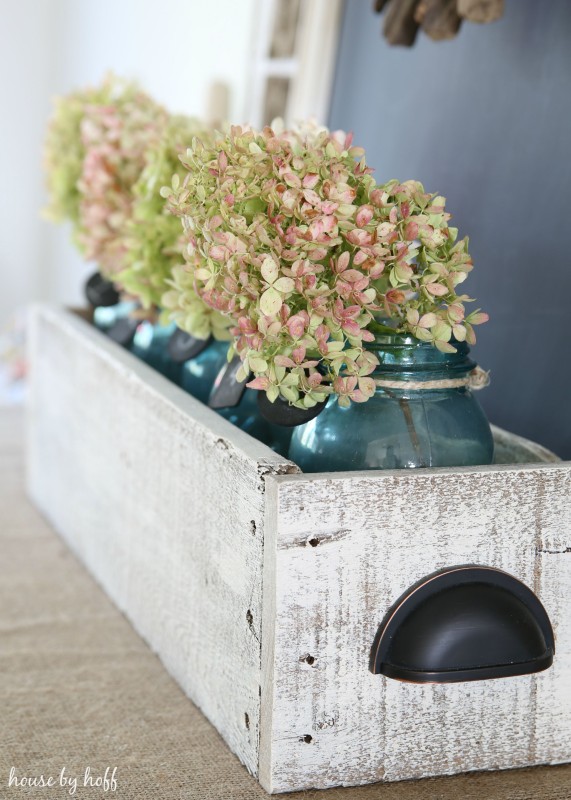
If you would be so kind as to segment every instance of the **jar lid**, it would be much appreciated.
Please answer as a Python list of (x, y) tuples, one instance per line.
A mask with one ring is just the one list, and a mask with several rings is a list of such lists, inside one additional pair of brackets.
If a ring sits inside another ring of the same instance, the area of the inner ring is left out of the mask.
[(240, 402), (247, 388), (246, 384), (249, 379), (248, 376), (244, 381), (239, 382), (236, 377), (238, 371), (242, 364), (241, 359), (236, 355), (232, 360), (221, 369), (216, 379), (208, 402), (208, 406), (213, 409), (229, 408), (237, 406)]
[(326, 407), (329, 397), (323, 401), (310, 408), (302, 409), (292, 405), (285, 398), (279, 397), (272, 403), (268, 398), (264, 391), (259, 391), (257, 400), (260, 413), (268, 422), (286, 427), (295, 427), (306, 423), (317, 417)]
[(84, 290), (85, 296), (90, 305), (94, 307), (107, 307), (115, 305), (119, 303), (120, 297), (119, 293), (112, 282), (103, 277), (98, 270), (89, 277), (84, 286)]
[(118, 320), (108, 329), (107, 334), (110, 338), (118, 344), (124, 347), (130, 347), (133, 342), (137, 329), (142, 321), (126, 317), (125, 317)]
[(180, 329), (176, 329), (173, 333), (169, 340), (167, 348), (169, 356), (176, 363), (183, 363), (196, 357), (205, 350), (207, 346), (212, 342), (212, 336), (205, 339), (199, 339)]

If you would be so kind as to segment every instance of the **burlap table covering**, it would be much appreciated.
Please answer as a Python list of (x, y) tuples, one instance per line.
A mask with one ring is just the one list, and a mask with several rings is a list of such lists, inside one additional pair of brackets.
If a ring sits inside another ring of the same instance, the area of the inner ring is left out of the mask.
[[(262, 800), (268, 796), (227, 749), (217, 733), (170, 678), (157, 659), (24, 496), (22, 414), (16, 410), (0, 410), (0, 798), (84, 798), (94, 800), (107, 797), (143, 800)], [(571, 800), (571, 766), (493, 773), (287, 795), (292, 800), (375, 800)], [(21, 780), (42, 776), (57, 785), (31, 788), (21, 785)], [(78, 780), (74, 795), (70, 795), (74, 777)], [(96, 786), (107, 775), (108, 785)], [(85, 787), (85, 769), (91, 770)]]

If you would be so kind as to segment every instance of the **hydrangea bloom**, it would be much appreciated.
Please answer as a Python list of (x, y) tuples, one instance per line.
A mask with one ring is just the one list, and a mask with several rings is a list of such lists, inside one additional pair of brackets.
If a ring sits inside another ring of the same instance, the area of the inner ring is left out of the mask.
[(85, 149), (81, 136), (81, 123), (88, 105), (106, 105), (111, 103), (121, 84), (113, 76), (109, 76), (101, 86), (77, 91), (55, 99), (54, 110), (48, 125), (44, 150), (44, 164), (49, 200), (49, 204), (46, 210), (47, 216), (54, 221), (61, 222), (67, 219), (77, 226), (79, 219), (79, 209), (81, 197), (78, 184), (82, 171)]
[[(182, 161), (188, 172), (181, 184), (178, 175), (163, 193), (172, 212), (182, 217), (188, 248), (188, 265), (176, 278), (180, 310), (189, 286), (211, 307), (234, 319), (235, 348), (243, 362), (242, 377), (251, 372), (256, 378), (248, 385), (265, 391), (272, 402), (280, 395), (299, 407), (311, 407), (334, 391), (342, 404), (367, 401), (376, 387), (370, 376), (379, 362), (365, 346), (375, 338), (368, 327), (376, 317), (389, 317), (393, 327), (449, 351), (451, 338), (474, 340), (472, 325), (484, 321), (485, 315), (464, 315), (465, 296), (456, 295), (456, 286), (464, 280), (472, 266), (465, 239), (457, 242), (457, 230), (448, 227), (449, 216), (444, 209), (444, 198), (425, 193), (421, 184), (414, 181), (377, 186), (365, 163), (363, 150), (352, 146), (351, 135), (309, 125), (289, 132), (267, 127), (261, 132), (235, 127), (211, 142), (196, 138)], [(171, 296), (171, 308), (178, 300)]]
[(166, 282), (170, 287), (161, 298), (161, 305), (169, 320), (174, 321), (178, 327), (199, 339), (206, 339), (211, 335), (219, 341), (229, 341), (232, 337), (231, 332), (233, 320), (215, 308), (206, 304), (196, 291), (193, 282), (189, 278), (189, 268), (183, 264), (178, 264), (172, 268), (170, 277)]
[(123, 268), (126, 249), (121, 232), (131, 216), (134, 198), (133, 188), (146, 165), (147, 152), (158, 143), (167, 125), (168, 115), (165, 110), (133, 84), (126, 83), (117, 85), (110, 102), (101, 104), (87, 104), (81, 123), (81, 140), (85, 153), (78, 185), (80, 195), (78, 240), (87, 258), (97, 261), (102, 273), (111, 279)]
[[(144, 309), (163, 306), (163, 295), (169, 291), (173, 270), (184, 262), (182, 254), (185, 244), (179, 220), (167, 211), (160, 190), (164, 183), (170, 180), (174, 173), (183, 174), (184, 170), (179, 158), (197, 133), (208, 136), (208, 132), (197, 120), (182, 116), (171, 116), (160, 141), (145, 153), (146, 166), (132, 188), (133, 202), (130, 216), (123, 231), (123, 243), (125, 250), (124, 268), (115, 277), (116, 283), (139, 299)], [(194, 295), (186, 300), (192, 310), (190, 326), (194, 335), (206, 338), (214, 327), (225, 331), (225, 338), (230, 338), (227, 332), (230, 322), (205, 305)]]
[(424, 341), (428, 341), (444, 352), (456, 352), (451, 340), (464, 341), (474, 344), (476, 340), (473, 326), (488, 321), (488, 315), (478, 310), (466, 315), (465, 303), (471, 301), (468, 295), (458, 295), (455, 287), (464, 282), (473, 265), (468, 249), (468, 237), (458, 240), (458, 230), (448, 225), (451, 215), (445, 210), (445, 197), (426, 193), (420, 182), (410, 180), (403, 183), (393, 180), (371, 192), (371, 203), (381, 213), (382, 223), (367, 230), (390, 252), (385, 256), (383, 272), (375, 284), (381, 304), (383, 315), (389, 318), (398, 332), (408, 333)]

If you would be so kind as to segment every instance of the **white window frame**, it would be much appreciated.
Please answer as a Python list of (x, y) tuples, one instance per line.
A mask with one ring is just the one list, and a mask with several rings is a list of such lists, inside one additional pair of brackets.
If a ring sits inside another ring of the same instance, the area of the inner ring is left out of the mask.
[(263, 124), (263, 106), (268, 78), (281, 77), (289, 78), (290, 82), (285, 118), (286, 124), (313, 117), (319, 124), (326, 124), (328, 119), (344, 5), (344, 0), (301, 0), (294, 56), (290, 58), (270, 58), (269, 53), (278, 0), (257, 0), (256, 15), (257, 21), (254, 37), (254, 55), (252, 63), (247, 119), (249, 123), (258, 128)]

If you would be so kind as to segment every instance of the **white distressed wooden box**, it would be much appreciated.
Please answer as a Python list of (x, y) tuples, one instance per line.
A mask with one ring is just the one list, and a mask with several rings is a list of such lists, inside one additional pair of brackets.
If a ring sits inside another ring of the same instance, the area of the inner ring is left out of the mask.
[[(269, 793), (571, 761), (571, 463), (558, 463), (540, 447), (496, 430), (499, 457), (532, 462), (459, 469), (304, 475), (296, 467), (236, 428), (124, 351), (72, 312), (40, 307), (33, 310), (30, 329), (31, 377), (29, 407), (28, 486), (32, 498), (192, 699), (218, 729), (230, 747)], [(467, 563), (502, 568), (527, 584), (542, 600), (555, 630), (556, 652), (553, 667), (536, 675), (468, 683), (425, 685), (401, 683), (369, 672), (369, 656), (377, 628), (390, 605), (414, 582), (437, 569)]]

